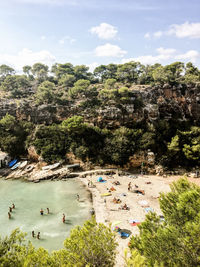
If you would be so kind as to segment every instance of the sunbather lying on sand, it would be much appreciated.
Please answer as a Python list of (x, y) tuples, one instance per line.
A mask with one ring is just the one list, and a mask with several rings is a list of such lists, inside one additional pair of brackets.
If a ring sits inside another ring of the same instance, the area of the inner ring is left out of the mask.
[(114, 181), (113, 184), (116, 185), (120, 185), (120, 182), (118, 181)]
[(113, 200), (114, 203), (117, 204), (121, 203), (121, 200), (114, 197)]
[(130, 210), (130, 206), (129, 208), (125, 203), (124, 205), (119, 208), (119, 209), (124, 210)]

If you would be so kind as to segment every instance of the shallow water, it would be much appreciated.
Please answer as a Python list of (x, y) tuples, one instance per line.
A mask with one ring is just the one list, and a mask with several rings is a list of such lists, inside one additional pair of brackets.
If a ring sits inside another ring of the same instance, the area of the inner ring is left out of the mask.
[[(91, 206), (88, 193), (79, 181), (72, 179), (65, 181), (46, 181), (38, 183), (29, 183), (16, 180), (4, 180), (0, 179), (0, 234), (2, 237), (10, 234), (12, 230), (18, 227), (23, 231), (27, 233), (27, 239), (31, 240), (34, 246), (38, 247), (42, 246), (50, 251), (59, 249), (63, 247), (63, 242), (68, 235), (69, 237), (70, 229), (77, 225), (82, 225), (84, 221), (90, 217), (89, 212)], [(8, 211), (13, 202), (16, 207), (11, 214), (12, 218), (8, 220)], [(34, 229), (36, 235), (39, 231), (42, 239), (32, 238), (31, 233)], [(62, 216), (63, 212), (66, 216), (66, 222), (62, 223)], [(77, 192), (80, 196), (80, 202), (76, 201), (76, 196)], [(44, 211), (44, 216), (40, 215), (40, 211), (41, 207)], [(47, 207), (49, 208), (51, 214), (47, 214)]]

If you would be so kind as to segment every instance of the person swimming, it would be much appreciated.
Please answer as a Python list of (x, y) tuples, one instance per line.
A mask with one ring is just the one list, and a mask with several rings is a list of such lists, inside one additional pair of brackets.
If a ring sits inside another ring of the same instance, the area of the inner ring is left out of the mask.
[(37, 239), (40, 239), (40, 232), (38, 232), (37, 237)]
[(62, 220), (64, 224), (65, 222), (65, 214), (63, 212), (63, 217)]
[(32, 236), (34, 239), (35, 235), (34, 231), (32, 231), (32, 232)]
[(40, 214), (41, 215), (45, 214), (44, 213), (43, 209), (41, 207)]

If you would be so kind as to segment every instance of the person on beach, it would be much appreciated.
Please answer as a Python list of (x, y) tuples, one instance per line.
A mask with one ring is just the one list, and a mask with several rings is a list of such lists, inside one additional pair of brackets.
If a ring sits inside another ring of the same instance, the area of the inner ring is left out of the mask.
[(41, 207), (40, 214), (41, 215), (45, 214), (44, 213), (43, 209)]
[(35, 235), (34, 231), (32, 231), (32, 232), (32, 236), (34, 239)]
[(37, 237), (37, 239), (40, 239), (40, 232), (38, 232)]
[(77, 195), (77, 201), (81, 200), (80, 199), (80, 197), (78, 193)]
[(63, 212), (63, 217), (62, 220), (64, 224), (65, 222), (65, 214)]
[(47, 208), (47, 214), (49, 214), (49, 208)]
[(131, 183), (132, 182), (129, 182), (128, 187), (128, 191), (131, 191), (132, 188)]
[(13, 203), (12, 205), (12, 209), (15, 209), (15, 204)]
[(9, 207), (9, 212), (12, 212), (12, 207)]
[(11, 214), (12, 213), (8, 212), (8, 218), (11, 219)]

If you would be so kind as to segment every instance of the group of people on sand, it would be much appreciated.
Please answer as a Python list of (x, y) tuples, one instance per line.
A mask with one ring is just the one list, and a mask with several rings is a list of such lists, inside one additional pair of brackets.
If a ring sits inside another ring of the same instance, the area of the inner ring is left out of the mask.
[(9, 219), (11, 219), (11, 214), (13, 209), (15, 209), (15, 204), (13, 202), (12, 207), (9, 207), (8, 216)]

